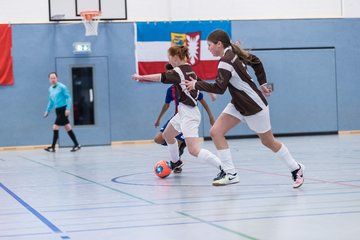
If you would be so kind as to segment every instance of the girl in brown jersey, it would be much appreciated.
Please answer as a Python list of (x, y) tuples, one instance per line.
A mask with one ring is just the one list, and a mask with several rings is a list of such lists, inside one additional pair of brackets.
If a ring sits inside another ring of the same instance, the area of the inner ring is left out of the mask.
[(183, 162), (179, 158), (179, 151), (177, 142), (175, 138), (182, 131), (189, 153), (198, 158), (199, 160), (207, 162), (212, 165), (221, 170), (221, 164), (220, 159), (209, 151), (201, 148), (201, 144), (198, 139), (198, 130), (201, 119), (201, 115), (197, 105), (197, 99), (199, 94), (199, 90), (187, 90), (185, 86), (185, 79), (192, 77), (193, 79), (197, 79), (197, 77), (191, 66), (187, 62), (189, 51), (186, 46), (173, 46), (168, 49), (168, 54), (169, 62), (174, 68), (163, 73), (146, 75), (133, 74), (131, 79), (143, 82), (143, 81), (152, 82), (161, 82), (167, 84), (174, 84), (179, 97), (179, 102), (178, 111), (174, 117), (170, 121), (163, 133), (163, 136), (167, 144), (171, 159), (171, 165), (174, 173), (180, 173), (182, 170)]
[[(188, 90), (200, 90), (219, 94), (223, 94), (228, 88), (231, 95), (232, 99), (211, 128), (210, 133), (218, 151), (218, 155), (222, 162), (223, 169), (213, 183), (215, 185), (226, 185), (232, 183), (233, 177), (236, 173), (228, 143), (225, 138), (225, 134), (231, 129), (241, 122), (245, 122), (252, 130), (256, 132), (263, 144), (274, 152), (289, 168), (292, 173), (294, 182), (293, 187), (296, 188), (300, 187), (304, 181), (303, 173), (305, 169), (303, 165), (295, 161), (285, 145), (275, 139), (271, 130), (268, 104), (264, 96), (269, 96), (271, 91), (267, 86), (266, 75), (261, 61), (255, 56), (243, 50), (237, 45), (231, 43), (228, 34), (222, 30), (214, 30), (208, 37), (207, 41), (209, 50), (214, 56), (221, 57), (218, 67), (218, 72), (216, 80), (213, 84), (202, 81), (198, 81), (189, 77), (186, 81), (186, 86)], [(261, 89), (260, 91), (246, 70), (247, 66), (251, 66), (254, 70)]]

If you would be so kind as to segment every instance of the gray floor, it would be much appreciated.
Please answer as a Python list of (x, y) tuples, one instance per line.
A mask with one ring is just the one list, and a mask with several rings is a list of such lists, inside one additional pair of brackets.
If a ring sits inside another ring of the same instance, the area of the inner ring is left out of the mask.
[[(198, 162), (186, 152), (183, 158), (186, 162), (182, 176), (171, 175), (165, 179), (157, 178), (152, 171), (154, 163), (168, 156), (166, 148), (155, 144), (140, 144), (83, 148), (80, 152), (72, 153), (64, 147), (54, 154), (40, 150), (12, 151), (0, 152), (0, 239), (32, 240), (73, 239), (83, 240), (138, 239), (205, 239), (209, 240), (254, 239), (327, 239), (360, 239), (360, 135), (338, 136), (324, 136), (278, 138), (286, 144), (296, 159), (306, 165), (305, 184), (298, 190), (293, 189), (289, 171), (271, 152), (260, 145), (258, 139), (231, 140), (230, 143), (241, 182), (232, 186), (218, 187), (211, 186), (211, 180), (218, 172), (213, 168)], [(214, 147), (211, 141), (207, 141), (202, 145), (213, 152)]]

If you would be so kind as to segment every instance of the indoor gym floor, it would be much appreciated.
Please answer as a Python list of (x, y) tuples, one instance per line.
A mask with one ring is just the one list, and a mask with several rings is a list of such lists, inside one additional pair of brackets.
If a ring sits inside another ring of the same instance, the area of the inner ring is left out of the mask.
[[(283, 239), (287, 240), (306, 239), (360, 239), (360, 134), (277, 138), (286, 144), (296, 159), (306, 166), (304, 185), (299, 189), (293, 189), (289, 171), (270, 151), (261, 145), (258, 139), (241, 139), (229, 141), (237, 169), (240, 175), (240, 183), (222, 187), (212, 187), (211, 181), (218, 171), (210, 166), (198, 162), (186, 152), (182, 158), (185, 162), (183, 173), (179, 175), (171, 175), (165, 179), (157, 178), (153, 172), (154, 162), (168, 158), (167, 148), (153, 144), (125, 144), (113, 146), (86, 147), (75, 153), (69, 152), (69, 148), (62, 148), (55, 153), (49, 153), (42, 150), (0, 151), (0, 239), (13, 240), (57, 240), (61, 239), (84, 240), (141, 239), (148, 240), (157, 239), (168, 240), (200, 239), (213, 240), (252, 239)], [(212, 141), (205, 141), (202, 146), (214, 152), (214, 147)]]

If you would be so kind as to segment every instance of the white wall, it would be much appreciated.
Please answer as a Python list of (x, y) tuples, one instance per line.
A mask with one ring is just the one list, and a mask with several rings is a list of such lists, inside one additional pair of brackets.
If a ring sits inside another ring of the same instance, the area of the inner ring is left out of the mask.
[[(360, 17), (360, 0), (249, 0), (184, 0), (180, 1), (174, 0), (127, 0), (127, 12), (129, 21), (155, 21), (178, 20), (200, 20), (223, 19), (235, 20), (240, 19), (282, 19), (305, 18), (356, 18)], [(48, 0), (0, 0), (0, 23), (29, 23), (48, 22)]]
[(360, 16), (360, 1), (358, 0), (343, 0), (343, 16), (346, 18), (359, 18)]
[(186, 11), (173, 11), (173, 20), (178, 20), (184, 18), (184, 13), (188, 19), (270, 19), (309, 18), (340, 17), (341, 15), (340, 0), (249, 0), (197, 0), (183, 0), (181, 1), (174, 1), (172, 5), (172, 9), (182, 9), (185, 4), (186, 8)]
[(44, 22), (49, 22), (48, 4), (48, 0), (0, 0), (0, 23), (11, 23)]

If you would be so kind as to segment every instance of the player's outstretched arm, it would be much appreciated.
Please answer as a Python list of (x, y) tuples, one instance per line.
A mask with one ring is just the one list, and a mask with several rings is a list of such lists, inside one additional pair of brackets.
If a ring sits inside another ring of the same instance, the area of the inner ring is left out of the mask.
[(161, 80), (161, 75), (160, 73), (158, 74), (142, 75), (137, 74), (133, 74), (132, 76), (132, 80), (138, 81), (141, 82), (160, 82)]

